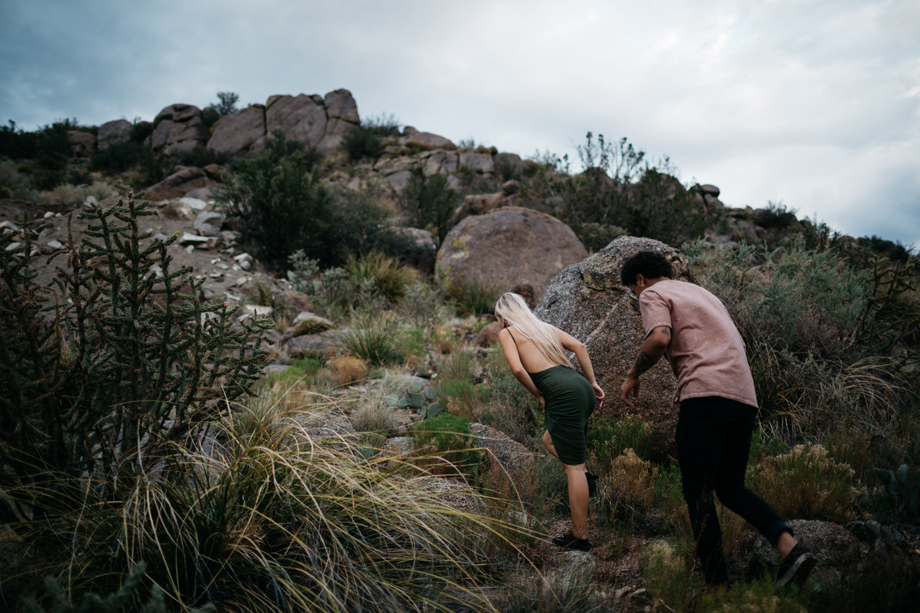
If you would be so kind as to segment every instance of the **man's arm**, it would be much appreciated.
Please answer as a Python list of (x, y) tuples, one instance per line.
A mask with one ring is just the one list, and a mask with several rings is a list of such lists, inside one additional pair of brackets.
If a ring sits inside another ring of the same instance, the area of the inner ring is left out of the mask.
[[(639, 376), (656, 364), (666, 351), (671, 341), (671, 329), (666, 326), (658, 326), (648, 335), (642, 345), (633, 367), (629, 370), (621, 387), (621, 399), (630, 407), (635, 408), (633, 400), (639, 397)], [(629, 397), (629, 391), (632, 391), (633, 401)]]

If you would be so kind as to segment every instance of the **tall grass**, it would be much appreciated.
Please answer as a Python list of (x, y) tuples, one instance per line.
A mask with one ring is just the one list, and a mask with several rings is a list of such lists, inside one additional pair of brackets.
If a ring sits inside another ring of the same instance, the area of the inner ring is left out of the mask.
[[(118, 588), (128, 568), (144, 561), (149, 582), (164, 592), (169, 608), (188, 608), (210, 602), (227, 611), (408, 611), (451, 610), (461, 602), (471, 610), (491, 610), (491, 606), (475, 588), (483, 582), (488, 561), (479, 549), (484, 534), (498, 534), (497, 526), (488, 518), (452, 509), (412, 479), (390, 474), (363, 460), (348, 440), (316, 440), (298, 424), (300, 411), (289, 413), (272, 404), (255, 412), (226, 417), (220, 426), (220, 437), (209, 445), (164, 445), (152, 467), (119, 484), (116, 497), (102, 497), (92, 481), (65, 480), (54, 484), (54, 499), (17, 533), (31, 545), (30, 558), (21, 565), (20, 581), (50, 573), (59, 577), (66, 595), (84, 592), (111, 593)], [(28, 581), (19, 584), (28, 592)]]
[(348, 257), (346, 268), (353, 282), (358, 285), (365, 281), (369, 281), (384, 298), (393, 304), (397, 303), (406, 295), (407, 289), (412, 283), (418, 281), (419, 275), (415, 269), (399, 262), (397, 259), (387, 256), (377, 251), (373, 251), (360, 258), (353, 256)]

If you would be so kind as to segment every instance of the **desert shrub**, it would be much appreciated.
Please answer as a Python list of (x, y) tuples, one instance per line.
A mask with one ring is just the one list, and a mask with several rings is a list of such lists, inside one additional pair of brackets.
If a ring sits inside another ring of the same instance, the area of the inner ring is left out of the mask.
[(91, 185), (73, 185), (67, 184), (61, 185), (42, 195), (49, 201), (58, 204), (71, 205), (81, 204), (86, 200), (88, 196), (94, 197), (97, 202), (113, 197), (118, 193), (114, 188), (103, 182), (95, 182)]
[(640, 559), (642, 574), (655, 611), (664, 611), (685, 612), (689, 610), (689, 596), (699, 588), (699, 582), (690, 571), (688, 563), (689, 556), (687, 546), (681, 542), (659, 540), (652, 542), (641, 550)]
[(349, 385), (361, 380), (366, 376), (368, 371), (366, 363), (362, 360), (354, 357), (346, 356), (330, 360), (329, 367), (330, 372), (339, 385)]
[(89, 170), (102, 172), (110, 176), (124, 173), (133, 169), (139, 169), (143, 174), (141, 180), (143, 184), (147, 185), (159, 182), (166, 177), (166, 160), (163, 155), (158, 156), (153, 151), (151, 147), (143, 142), (134, 139), (124, 142), (114, 143), (104, 149), (96, 149), (91, 153)]
[(476, 442), (472, 435), (469, 419), (447, 413), (442, 413), (435, 417), (417, 422), (412, 429), (412, 445), (417, 449), (438, 456), (451, 466), (443, 466), (438, 463), (434, 465), (434, 472), (441, 472), (445, 470), (449, 473), (457, 472), (468, 474), (475, 472), (484, 458), (482, 451), (476, 448)]
[(8, 160), (0, 160), (0, 188), (6, 188), (9, 193), (5, 197), (36, 201), (41, 199), (40, 194), (32, 188), (29, 176), (20, 172), (15, 162)]
[(337, 267), (328, 268), (320, 274), (319, 269), (319, 260), (309, 258), (303, 250), (296, 250), (288, 259), (292, 268), (287, 273), (288, 280), (292, 283), (295, 289), (308, 295), (311, 299), (318, 314), (335, 320), (346, 311), (349, 304), (353, 286), (345, 269)]
[(628, 516), (633, 513), (644, 514), (651, 509), (655, 496), (655, 471), (649, 462), (638, 457), (630, 448), (625, 453), (615, 458), (602, 470), (598, 496), (600, 500), (602, 513), (612, 518)]
[(625, 229), (618, 226), (593, 222), (576, 225), (572, 228), (576, 235), (588, 251), (590, 253), (597, 252), (605, 247), (616, 238), (627, 233)]
[(267, 379), (269, 384), (280, 382), (289, 385), (301, 381), (309, 381), (313, 379), (321, 369), (323, 365), (317, 360), (309, 358), (293, 360), (283, 372), (270, 374)]
[[(223, 419), (221, 453), (210, 454), (198, 447), (171, 446), (163, 450), (161, 467), (111, 485), (117, 495), (109, 497), (94, 487), (64, 491), (82, 502), (80, 509), (30, 523), (33, 551), (48, 552), (40, 572), (56, 572), (66, 593), (111, 593), (119, 587), (133, 559), (145, 560), (149, 582), (163, 591), (172, 608), (183, 610), (205, 601), (222, 610), (360, 611), (365, 610), (424, 611), (433, 603), (446, 611), (461, 604), (476, 610), (489, 610), (488, 602), (475, 592), (485, 580), (482, 572), (487, 562), (479, 547), (483, 533), (496, 533), (496, 524), (487, 518), (450, 509), (435, 494), (414, 479), (389, 475), (363, 460), (349, 440), (312, 438), (300, 425), (304, 407), (294, 412), (268, 412), (266, 420), (240, 432), (232, 415)], [(503, 538), (514, 538), (505, 527)]]
[(473, 357), (467, 351), (454, 351), (437, 362), (438, 381), (441, 389), (442, 402), (451, 413), (465, 417), (475, 421), (481, 418), (485, 410), (485, 405), (482, 394), (475, 384), (476, 376), (479, 369)]
[[(83, 214), (91, 222), (81, 243), (69, 249), (67, 266), (51, 287), (35, 287), (30, 242), (21, 250), (6, 251), (11, 235), (0, 235), (0, 273), (4, 282), (0, 292), (0, 388), (10, 391), (0, 396), (0, 461), (6, 468), (0, 476), (0, 488), (12, 493), (0, 501), (0, 518), (17, 518), (49, 491), (43, 483), (52, 475), (84, 475), (101, 482), (99, 494), (104, 496), (122, 475), (126, 455), (143, 453), (142, 469), (155, 462), (157, 444), (183, 437), (196, 423), (215, 418), (222, 403), (248, 395), (264, 364), (260, 322), (244, 322), (242, 331), (230, 332), (235, 321), (230, 305), (206, 303), (200, 297), (200, 280), (192, 276), (190, 268), (172, 269), (168, 248), (176, 238), (154, 242), (138, 228), (138, 219), (149, 214), (146, 201), (138, 201), (131, 195), (107, 210), (96, 206)], [(46, 312), (36, 300), (52, 298), (54, 307)], [(66, 480), (48, 487), (69, 486)]]
[(453, 217), (459, 202), (459, 197), (455, 191), (448, 186), (446, 175), (438, 174), (428, 177), (421, 173), (415, 173), (403, 192), (403, 201), (412, 226), (428, 230), (438, 238), (439, 243), (443, 241), (452, 226)]
[(381, 115), (380, 117), (363, 120), (360, 125), (350, 127), (344, 136), (342, 143), (351, 160), (357, 162), (364, 158), (378, 158), (383, 152), (383, 143), (382, 138), (388, 136), (398, 136), (400, 128), (399, 124), (392, 115)]
[(339, 245), (334, 242), (337, 232), (333, 197), (317, 175), (311, 174), (311, 164), (302, 149), (293, 153), (278, 154), (287, 141), (275, 139), (259, 154), (251, 158), (239, 160), (229, 178), (221, 197), (227, 202), (226, 211), (244, 221), (244, 238), (253, 243), (258, 257), (271, 265), (278, 266), (284, 263), (291, 254), (300, 249), (309, 257), (327, 263), (338, 259)]
[(351, 321), (351, 329), (341, 331), (337, 336), (339, 344), (352, 355), (363, 360), (370, 366), (380, 366), (395, 363), (403, 358), (402, 348), (398, 338), (399, 322), (392, 311), (358, 311), (352, 310)]
[(725, 590), (716, 595), (703, 596), (698, 603), (696, 609), (697, 613), (738, 613), (752, 611), (756, 611), (764, 613), (807, 613), (808, 609), (802, 604), (796, 585), (779, 593), (776, 592), (774, 583), (769, 578), (749, 583), (740, 584), (736, 583), (732, 585), (731, 589)]
[(447, 308), (444, 304), (439, 291), (422, 281), (416, 280), (407, 286), (402, 300), (399, 305), (399, 311), (403, 318), (409, 322), (412, 327), (423, 331), (424, 338), (429, 338), (435, 326), (441, 323), (445, 317)]
[(461, 314), (479, 317), (488, 313), (500, 295), (501, 290), (494, 286), (488, 285), (477, 277), (471, 280), (451, 288), (449, 295), (456, 303), (457, 307)]
[(192, 150), (179, 153), (176, 156), (176, 162), (181, 165), (202, 168), (211, 164), (226, 165), (231, 159), (230, 153), (220, 152), (202, 145), (197, 145)]
[(768, 201), (768, 205), (764, 209), (760, 209), (755, 212), (756, 223), (760, 226), (768, 229), (775, 228), (785, 228), (797, 220), (795, 209), (789, 209), (781, 202)]
[(652, 435), (651, 427), (634, 415), (628, 415), (622, 418), (616, 419), (604, 416), (593, 418), (589, 430), (589, 438), (588, 442), (592, 460), (597, 466), (607, 466), (616, 458), (624, 453), (628, 449), (632, 449), (637, 456), (644, 460), (649, 459), (652, 449), (651, 439)]
[(832, 522), (842, 523), (851, 519), (858, 493), (854, 486), (855, 472), (848, 465), (839, 463), (828, 457), (825, 449), (819, 445), (798, 445), (788, 453), (763, 459), (757, 467), (749, 471), (747, 479), (749, 488), (767, 501), (781, 517), (792, 519), (815, 519)]
[[(574, 177), (568, 175), (567, 159), (554, 158), (544, 165), (543, 175), (552, 167), (551, 177), (543, 177), (537, 172), (534, 188), (549, 196), (546, 200), (554, 214), (572, 227), (585, 228), (584, 237), (600, 242), (603, 238), (597, 230), (617, 226), (630, 235), (654, 238), (675, 245), (686, 239), (700, 236), (707, 225), (703, 213), (695, 207), (691, 193), (673, 176), (677, 173), (667, 157), (653, 164), (646, 159), (646, 154), (623, 138), (616, 142), (609, 142), (600, 134), (596, 140), (590, 131), (583, 145), (577, 147), (583, 171)], [(607, 229), (604, 234), (613, 233)]]
[(370, 281), (379, 293), (391, 303), (398, 303), (404, 296), (409, 285), (413, 282), (418, 280), (418, 274), (416, 270), (399, 262), (394, 258), (389, 257), (377, 251), (373, 251), (359, 258), (353, 255), (348, 258), (345, 268), (350, 275), (352, 280), (359, 284), (363, 281)]

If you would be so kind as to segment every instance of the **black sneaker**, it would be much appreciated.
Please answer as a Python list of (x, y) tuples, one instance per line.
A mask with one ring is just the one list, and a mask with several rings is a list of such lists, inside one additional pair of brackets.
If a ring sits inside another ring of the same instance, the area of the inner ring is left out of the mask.
[(800, 587), (803, 586), (815, 565), (817, 561), (812, 552), (803, 544), (799, 542), (780, 562), (777, 569), (776, 582), (776, 588), (782, 588), (790, 582), (793, 582)]
[(594, 545), (588, 540), (575, 538), (572, 533), (567, 533), (566, 535), (552, 538), (552, 543), (561, 548), (580, 551), (589, 551)]
[(588, 485), (589, 493), (589, 497), (597, 497), (597, 485), (598, 477), (595, 473), (585, 472)]

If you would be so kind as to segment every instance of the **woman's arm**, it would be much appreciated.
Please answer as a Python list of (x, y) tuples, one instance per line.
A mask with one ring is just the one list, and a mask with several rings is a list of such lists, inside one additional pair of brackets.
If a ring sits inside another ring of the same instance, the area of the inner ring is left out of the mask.
[(575, 353), (577, 359), (581, 367), (585, 374), (585, 377), (594, 389), (598, 404), (602, 402), (605, 396), (604, 392), (597, 383), (590, 358), (585, 345), (580, 341), (563, 331), (557, 328), (556, 331), (559, 339), (564, 348)]
[(521, 362), (517, 347), (507, 329), (502, 329), (499, 333), (498, 337), (505, 357), (514, 376), (543, 404), (543, 397), (524, 368)]

